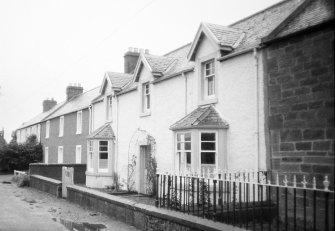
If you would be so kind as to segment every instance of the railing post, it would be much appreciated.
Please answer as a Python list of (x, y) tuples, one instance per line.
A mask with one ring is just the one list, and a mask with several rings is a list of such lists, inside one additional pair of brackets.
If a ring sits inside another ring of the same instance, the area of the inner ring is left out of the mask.
[(156, 197), (155, 206), (158, 207), (159, 207), (159, 175), (157, 172), (156, 177)]

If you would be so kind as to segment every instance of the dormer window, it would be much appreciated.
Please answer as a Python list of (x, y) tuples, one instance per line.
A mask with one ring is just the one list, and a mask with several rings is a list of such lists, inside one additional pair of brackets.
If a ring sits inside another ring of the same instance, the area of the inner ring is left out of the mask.
[(106, 114), (107, 112), (106, 117), (107, 121), (112, 121), (112, 96), (108, 96), (110, 97), (107, 97), (107, 105)]
[(215, 65), (214, 60), (210, 60), (212, 61), (205, 62), (203, 65), (204, 74), (203, 72), (204, 79), (204, 94), (205, 98), (213, 98), (215, 95)]
[(149, 113), (150, 111), (151, 104), (150, 91), (150, 84), (149, 82), (142, 84), (142, 113)]

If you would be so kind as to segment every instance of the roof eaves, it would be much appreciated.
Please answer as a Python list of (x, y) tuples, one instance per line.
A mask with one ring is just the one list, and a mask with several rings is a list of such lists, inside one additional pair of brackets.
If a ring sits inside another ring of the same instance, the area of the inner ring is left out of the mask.
[(153, 81), (152, 80), (152, 84), (155, 84), (169, 79), (175, 77), (182, 75), (183, 73), (187, 73), (193, 71), (194, 71), (194, 67), (193, 67), (191, 68), (190, 68), (174, 73), (170, 75), (164, 76), (162, 78), (158, 78)]
[(227, 129), (230, 127), (227, 125), (190, 125), (188, 126), (170, 127), (170, 130), (175, 131), (179, 130), (196, 129)]

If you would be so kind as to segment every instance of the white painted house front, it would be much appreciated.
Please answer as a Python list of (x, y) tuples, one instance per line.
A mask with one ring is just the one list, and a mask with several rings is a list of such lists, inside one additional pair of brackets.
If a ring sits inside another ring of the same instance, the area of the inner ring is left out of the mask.
[[(87, 178), (87, 187), (101, 187), (114, 184), (111, 175), (117, 174), (118, 181), (125, 188), (142, 193), (149, 193), (150, 187), (147, 182), (154, 166), (160, 169), (183, 171), (189, 169), (193, 171), (236, 170), (266, 170), (265, 145), (265, 136), (263, 79), (261, 55), (256, 47), (240, 54), (232, 55), (234, 51), (246, 36), (244, 32), (239, 30), (210, 24), (202, 23), (192, 44), (184, 46), (163, 56), (157, 56), (146, 53), (140, 53), (135, 69), (133, 74), (106, 74), (100, 91), (101, 95), (92, 104), (92, 134), (97, 132), (98, 127), (106, 126), (109, 107), (111, 102), (112, 118), (109, 122), (113, 135), (108, 142), (108, 159), (110, 164), (107, 172), (100, 174), (98, 164), (100, 156), (99, 139), (93, 145), (93, 149), (87, 148), (94, 156), (86, 155), (93, 160), (87, 160), (88, 165)], [(120, 79), (124, 75), (128, 81), (120, 88), (113, 85), (113, 80)], [(224, 41), (225, 37), (213, 35), (213, 31), (220, 31), (228, 34), (229, 41)], [(88, 137), (88, 146), (92, 142), (93, 138)]]

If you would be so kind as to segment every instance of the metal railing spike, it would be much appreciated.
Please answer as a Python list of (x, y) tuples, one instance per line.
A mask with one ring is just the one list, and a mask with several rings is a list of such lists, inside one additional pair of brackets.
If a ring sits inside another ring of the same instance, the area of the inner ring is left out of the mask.
[(288, 185), (287, 175), (285, 175), (284, 178), (283, 182), (285, 187), (289, 186)]
[(296, 188), (297, 186), (296, 179), (296, 175), (294, 175), (293, 178), (293, 187)]
[(303, 186), (303, 188), (306, 188), (308, 181), (307, 183), (306, 178), (304, 174), (303, 176), (303, 181), (301, 182)]
[(329, 191), (329, 187), (330, 183), (328, 179), (328, 177), (326, 174), (325, 179), (323, 182), (323, 184), (325, 188), (324, 189), (325, 191)]
[(276, 177), (276, 185), (279, 186), (279, 174), (277, 172)]
[(316, 189), (316, 179), (317, 178), (313, 177), (313, 189)]

